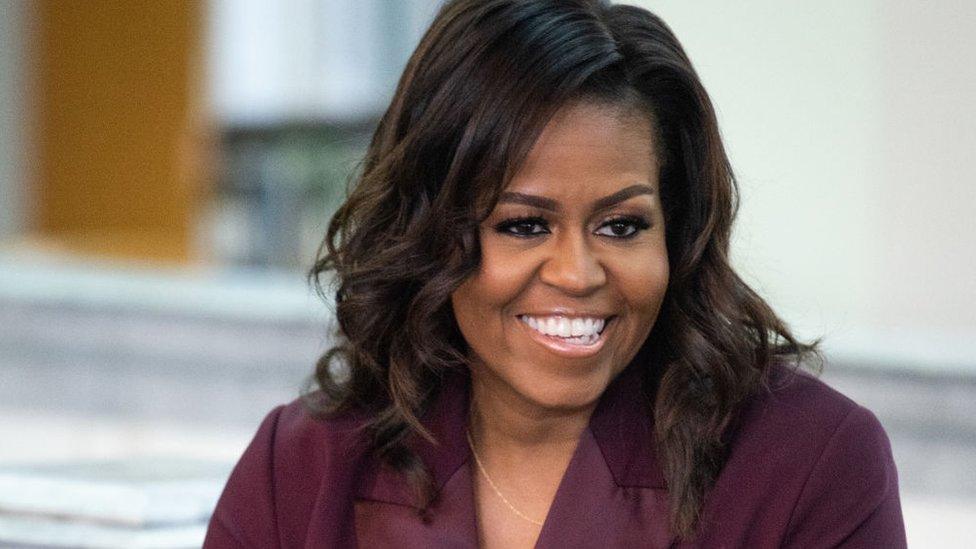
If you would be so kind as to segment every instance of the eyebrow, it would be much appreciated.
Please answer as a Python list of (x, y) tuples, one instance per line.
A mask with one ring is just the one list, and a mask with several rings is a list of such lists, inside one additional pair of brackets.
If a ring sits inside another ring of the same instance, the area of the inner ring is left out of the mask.
[[(595, 201), (593, 205), (593, 210), (598, 211), (606, 209), (633, 197), (646, 194), (651, 195), (655, 194), (655, 190), (650, 185), (642, 184), (635, 184)], [(523, 193), (506, 191), (499, 196), (498, 203), (510, 203), (521, 204), (554, 212), (558, 212), (560, 208), (558, 202), (552, 199)]]

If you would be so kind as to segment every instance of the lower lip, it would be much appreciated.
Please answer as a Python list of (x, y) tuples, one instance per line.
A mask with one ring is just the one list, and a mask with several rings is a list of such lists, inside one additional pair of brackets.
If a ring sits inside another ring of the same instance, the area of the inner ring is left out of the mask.
[(551, 352), (560, 356), (568, 358), (583, 358), (593, 356), (599, 352), (607, 339), (608, 330), (610, 330), (615, 319), (609, 320), (601, 333), (599, 338), (592, 344), (584, 345), (569, 343), (558, 337), (550, 336), (541, 333), (527, 325), (524, 321), (518, 318), (517, 322), (528, 334), (530, 338)]

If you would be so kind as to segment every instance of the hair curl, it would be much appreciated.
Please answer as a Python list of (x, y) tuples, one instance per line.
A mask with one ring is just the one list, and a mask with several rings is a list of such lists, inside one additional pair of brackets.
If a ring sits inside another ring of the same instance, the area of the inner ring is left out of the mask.
[(734, 273), (729, 261), (729, 240), (737, 205), (737, 185), (721, 141), (713, 107), (688, 57), (667, 24), (646, 10), (597, 0), (452, 0), (444, 5), (408, 62), (393, 99), (378, 126), (348, 198), (333, 217), (310, 277), (324, 296), (333, 290), (338, 325), (336, 345), (318, 361), (305, 404), (321, 417), (351, 409), (367, 410), (374, 455), (413, 480), (422, 508), (430, 503), (429, 477), (423, 464), (404, 444), (408, 436), (429, 436), (418, 419), (437, 393), (444, 371), (466, 367), (466, 346), (453, 317), (449, 296), (480, 264), (478, 227), (552, 115), (570, 102), (582, 100), (621, 105), (645, 113), (655, 125), (671, 278), (658, 318), (638, 360), (645, 360), (658, 448), (668, 486), (673, 532), (686, 539), (694, 537), (703, 500), (726, 459), (723, 435), (741, 402), (762, 388), (773, 360), (802, 361), (817, 354), (816, 344), (800, 343), (769, 306)]

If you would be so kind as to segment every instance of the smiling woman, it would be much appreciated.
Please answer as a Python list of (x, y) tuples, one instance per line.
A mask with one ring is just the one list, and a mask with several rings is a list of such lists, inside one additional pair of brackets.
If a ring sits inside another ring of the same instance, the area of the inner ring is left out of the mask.
[[(489, 467), (519, 488), (519, 513), (544, 518), (580, 436), (606, 388), (632, 360), (647, 339), (667, 289), (668, 265), (663, 210), (657, 196), (658, 166), (649, 114), (629, 105), (600, 104), (589, 100), (569, 104), (551, 119), (480, 228), (481, 260), (479, 269), (451, 294), (455, 320), (470, 350), (468, 366), (472, 382), (470, 429), (490, 459)], [(478, 514), (483, 539), (488, 546), (531, 545), (540, 532), (529, 523), (515, 521), (520, 528), (503, 528), (512, 518), (508, 498), (492, 498), (486, 468), (478, 483)], [(562, 455), (539, 451), (540, 442), (564, 441)]]
[(486, 411), (487, 406), (522, 406), (538, 410), (535, 416), (550, 408), (586, 411), (579, 416), (584, 420), (609, 383), (624, 369), (647, 339), (668, 285), (668, 263), (663, 210), (657, 196), (658, 172), (649, 117), (640, 111), (618, 112), (628, 107), (584, 102), (567, 106), (550, 121), (480, 228), (481, 267), (452, 293), (453, 314), (470, 349), (475, 408), (480, 416), (496, 417), (504, 411)]
[(783, 322), (732, 270), (727, 256), (737, 190), (708, 97), (677, 39), (662, 21), (645, 10), (596, 0), (452, 0), (444, 5), (412, 57), (374, 137), (356, 185), (332, 221), (312, 277), (334, 273), (338, 344), (321, 359), (305, 398), (271, 411), (235, 469), (211, 521), (206, 546), (451, 547), (904, 546), (896, 475), (886, 435), (873, 415), (798, 368), (817, 359), (816, 346), (797, 341)]

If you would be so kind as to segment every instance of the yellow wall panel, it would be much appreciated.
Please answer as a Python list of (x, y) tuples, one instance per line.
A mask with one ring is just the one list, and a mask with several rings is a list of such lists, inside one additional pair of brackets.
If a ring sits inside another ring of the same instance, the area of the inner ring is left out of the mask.
[(38, 58), (37, 62), (38, 122), (36, 171), (38, 182), (36, 224), (43, 239), (73, 251), (134, 258), (185, 261), (192, 255), (193, 228), (203, 190), (202, 163), (193, 161), (202, 153), (199, 71), (203, 5), (196, 3), (176, 1), (82, 0), (37, 3)]

